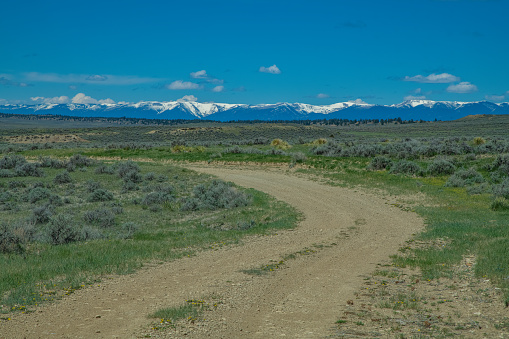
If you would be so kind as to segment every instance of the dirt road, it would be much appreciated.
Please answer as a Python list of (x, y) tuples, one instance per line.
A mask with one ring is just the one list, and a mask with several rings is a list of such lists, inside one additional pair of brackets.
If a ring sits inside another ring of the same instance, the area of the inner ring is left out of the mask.
[[(326, 336), (337, 319), (342, 305), (355, 298), (353, 294), (362, 283), (364, 274), (372, 272), (378, 263), (386, 261), (390, 255), (395, 253), (400, 245), (423, 227), (423, 223), (415, 214), (403, 211), (388, 204), (386, 200), (349, 189), (327, 186), (282, 172), (257, 170), (203, 167), (195, 169), (241, 185), (263, 191), (287, 202), (303, 212), (305, 218), (294, 230), (280, 232), (276, 235), (253, 237), (238, 246), (200, 253), (196, 256), (141, 270), (136, 274), (118, 277), (79, 291), (55, 304), (42, 307), (35, 313), (15, 316), (12, 321), (0, 323), (0, 337), (19, 338), (77, 337), (82, 338), (127, 338), (145, 335), (151, 321), (146, 315), (162, 307), (176, 306), (191, 298), (205, 298), (215, 295), (222, 303), (217, 309), (206, 314), (206, 320), (199, 324), (163, 333), (168, 337), (257, 338), (318, 338)], [(241, 270), (256, 268), (273, 260), (279, 261), (285, 255), (301, 251), (306, 248), (313, 248), (317, 252), (311, 255), (302, 255), (287, 261), (284, 268), (263, 276), (246, 275)]]

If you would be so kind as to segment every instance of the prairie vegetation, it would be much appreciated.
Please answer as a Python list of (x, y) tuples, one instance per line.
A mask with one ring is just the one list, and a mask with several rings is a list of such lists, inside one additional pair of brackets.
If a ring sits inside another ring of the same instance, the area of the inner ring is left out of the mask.
[[(485, 277), (504, 292), (505, 302), (509, 304), (509, 266), (507, 255), (509, 248), (509, 137), (509, 118), (504, 116), (468, 117), (454, 122), (327, 125), (317, 122), (310, 124), (259, 124), (203, 122), (178, 126), (131, 126), (109, 127), (19, 129), (14, 127), (2, 129), (3, 140), (0, 144), (0, 246), (3, 271), (0, 275), (1, 303), (7, 307), (32, 304), (87, 283), (105, 274), (130, 272), (149, 260), (163, 260), (188, 255), (215, 242), (236, 241), (242, 234), (266, 231), (272, 227), (290, 227), (297, 217), (293, 210), (274, 201), (258, 192), (241, 190), (233, 186), (177, 167), (179, 161), (196, 161), (214, 163), (270, 163), (293, 167), (295, 171), (327, 179), (333, 185), (360, 186), (402, 198), (398, 207), (415, 211), (426, 220), (426, 230), (414, 238), (423, 246), (408, 248), (393, 257), (393, 266), (420, 268), (424, 278), (431, 280), (456, 274), (454, 267), (466, 257), (475, 257), (474, 276)], [(77, 135), (88, 142), (12, 144), (7, 137), (13, 135), (42, 135), (50, 134)], [(41, 267), (30, 272), (27, 267)], [(437, 242), (445, 246), (430, 245)]]

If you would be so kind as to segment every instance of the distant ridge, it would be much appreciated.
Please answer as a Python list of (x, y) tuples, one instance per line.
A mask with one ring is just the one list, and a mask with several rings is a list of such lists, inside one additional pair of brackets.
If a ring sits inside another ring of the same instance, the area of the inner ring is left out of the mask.
[(43, 114), (88, 117), (162, 119), (202, 119), (220, 121), (247, 120), (299, 120), (344, 119), (352, 120), (365, 119), (387, 119), (399, 117), (405, 120), (456, 120), (471, 115), (492, 115), (509, 114), (509, 103), (494, 103), (486, 101), (468, 102), (418, 100), (411, 100), (393, 105), (376, 105), (355, 101), (344, 102), (327, 105), (313, 105), (298, 103), (286, 103), (251, 105), (239, 104), (211, 103), (202, 103), (187, 101), (172, 101), (168, 102), (144, 101), (136, 103), (108, 104), (40, 104), (34, 105), (14, 104), (0, 105), (0, 113), (23, 114)]

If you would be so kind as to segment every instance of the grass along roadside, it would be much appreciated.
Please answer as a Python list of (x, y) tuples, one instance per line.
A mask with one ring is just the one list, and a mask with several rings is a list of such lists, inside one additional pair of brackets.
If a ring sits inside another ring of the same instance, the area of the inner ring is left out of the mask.
[[(32, 235), (14, 243), (20, 247), (5, 248), (5, 253), (0, 253), (0, 279), (1, 313), (28, 312), (40, 303), (57, 299), (89, 284), (98, 282), (104, 275), (132, 273), (146, 262), (159, 262), (192, 255), (200, 250), (237, 242), (246, 235), (269, 233), (273, 230), (294, 227), (298, 214), (294, 209), (258, 191), (233, 188), (230, 197), (241, 194), (251, 197), (247, 205), (220, 207), (209, 205), (218, 199), (207, 195), (212, 190), (230, 190), (232, 186), (213, 181), (211, 177), (185, 169), (157, 162), (145, 163), (110, 162), (95, 162), (68, 172), (62, 182), (55, 179), (65, 171), (60, 168), (43, 167), (44, 176), (36, 177), (29, 176), (0, 178), (0, 187), (2, 191), (1, 216), (8, 235), (14, 234), (19, 240), (21, 235), (15, 232), (27, 229)], [(79, 230), (76, 238), (67, 238), (61, 245), (51, 241), (51, 231), (56, 223), (53, 219), (63, 214), (67, 215), (69, 230)], [(127, 167), (137, 169), (133, 172), (121, 172)], [(134, 225), (130, 231), (123, 228), (125, 224)]]

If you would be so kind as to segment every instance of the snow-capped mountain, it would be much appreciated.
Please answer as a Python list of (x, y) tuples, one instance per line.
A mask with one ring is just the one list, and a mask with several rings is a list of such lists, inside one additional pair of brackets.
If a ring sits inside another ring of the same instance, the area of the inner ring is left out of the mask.
[(509, 114), (509, 103), (494, 103), (486, 101), (472, 102), (417, 100), (411, 100), (393, 105), (377, 105), (367, 104), (359, 100), (325, 105), (314, 105), (299, 103), (285, 103), (252, 105), (216, 103), (202, 103), (187, 101), (172, 101), (168, 102), (146, 101), (135, 103), (101, 104), (72, 104), (0, 105), (0, 113), (27, 114), (44, 114), (89, 117), (120, 117), (158, 119), (204, 119), (220, 121), (243, 120), (268, 120), (341, 119), (384, 119), (400, 117), (405, 120), (435, 120), (452, 120), (474, 114)]

